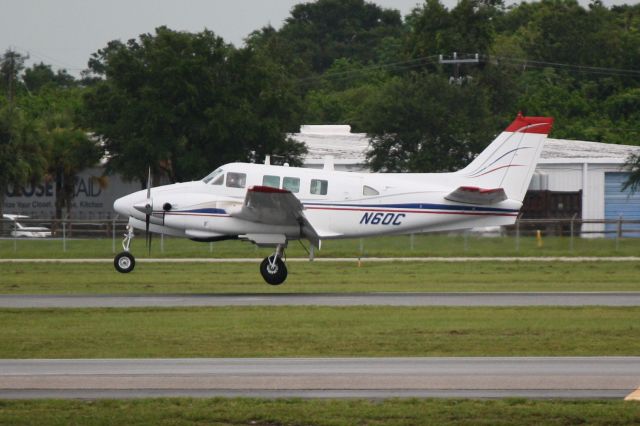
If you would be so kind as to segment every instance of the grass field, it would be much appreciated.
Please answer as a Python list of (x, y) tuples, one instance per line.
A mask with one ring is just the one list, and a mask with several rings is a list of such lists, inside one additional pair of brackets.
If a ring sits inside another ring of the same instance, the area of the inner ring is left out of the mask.
[(622, 308), (593, 307), (575, 308), (531, 307), (524, 308), (376, 307), (226, 307), (222, 308), (106, 309), (50, 309), (0, 310), (0, 358), (69, 358), (258, 357), (347, 356), (484, 356), (637, 355), (640, 351), (640, 307)]
[(365, 262), (359, 268), (357, 263), (297, 262), (288, 263), (289, 277), (284, 285), (274, 287), (266, 285), (259, 274), (257, 263), (208, 264), (190, 264), (140, 263), (132, 273), (122, 274), (115, 271), (111, 263), (83, 264), (0, 264), (0, 294), (92, 294), (159, 293), (257, 293), (308, 292), (373, 292), (437, 291), (442, 292), (477, 291), (640, 291), (640, 262), (586, 262), (574, 263), (552, 262), (475, 262), (453, 263), (429, 262)]
[(517, 399), (505, 400), (423, 400), (419, 399), (374, 401), (362, 400), (297, 400), (227, 399), (196, 399), (176, 398), (172, 399), (159, 399), (112, 401), (0, 401), (0, 425), (31, 425), (35, 424), (58, 425), (80, 424), (85, 425), (177, 425), (207, 424), (224, 425), (316, 425), (320, 426), (357, 425), (458, 425), (462, 424), (485, 425), (517, 424), (522, 425), (572, 425), (579, 424), (602, 425), (640, 424), (640, 404), (632, 402), (612, 401), (534, 401)]
[[(465, 256), (637, 256), (640, 252), (640, 238), (612, 239), (596, 239), (574, 238), (572, 250), (569, 237), (543, 237), (543, 247), (538, 247), (536, 239), (532, 237), (521, 237), (517, 243), (515, 237), (504, 237), (490, 238), (422, 234), (414, 237), (407, 236), (379, 237), (366, 239), (323, 241), (322, 249), (314, 254), (318, 257), (334, 257)], [(10, 239), (0, 241), (0, 258), (108, 258), (114, 255), (112, 239), (68, 240), (64, 252), (62, 240)], [(165, 238), (163, 244), (158, 236), (154, 236), (152, 257), (214, 257), (218, 258), (241, 257), (264, 257), (272, 252), (268, 249), (258, 249), (248, 242), (232, 241), (213, 243), (198, 243), (183, 239)], [(132, 251), (136, 257), (147, 257), (143, 235), (133, 241)], [(307, 253), (298, 242), (293, 241), (286, 252), (289, 257), (308, 257)], [(121, 252), (121, 237), (115, 241), (115, 252)]]

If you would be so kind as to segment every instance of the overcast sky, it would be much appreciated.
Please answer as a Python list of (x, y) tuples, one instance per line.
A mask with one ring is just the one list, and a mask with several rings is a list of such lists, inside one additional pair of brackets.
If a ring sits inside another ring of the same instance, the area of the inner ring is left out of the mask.
[[(252, 31), (269, 24), (279, 29), (294, 4), (305, 2), (300, 0), (78, 0), (0, 0), (0, 48), (3, 52), (10, 47), (31, 57), (30, 63), (42, 61), (57, 68), (66, 68), (71, 74), (78, 75), (80, 71), (86, 68), (90, 54), (105, 46), (107, 42), (114, 39), (127, 40), (152, 31), (163, 24), (174, 30), (202, 31), (205, 27), (237, 46), (242, 45), (244, 38)], [(379, 5), (400, 10), (403, 16), (408, 14), (421, 0), (374, 0)], [(604, 0), (606, 5), (638, 2), (629, 0)], [(449, 7), (455, 6), (456, 0), (444, 0), (443, 3)], [(580, 0), (584, 5), (589, 1)]]

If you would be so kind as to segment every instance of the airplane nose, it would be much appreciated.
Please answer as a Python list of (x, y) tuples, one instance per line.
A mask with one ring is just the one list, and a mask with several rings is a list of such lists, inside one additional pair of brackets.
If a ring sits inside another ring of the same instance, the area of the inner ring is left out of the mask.
[(125, 199), (128, 197), (122, 197), (114, 201), (113, 207), (116, 212), (121, 215), (128, 216), (130, 215), (129, 210), (129, 204)]

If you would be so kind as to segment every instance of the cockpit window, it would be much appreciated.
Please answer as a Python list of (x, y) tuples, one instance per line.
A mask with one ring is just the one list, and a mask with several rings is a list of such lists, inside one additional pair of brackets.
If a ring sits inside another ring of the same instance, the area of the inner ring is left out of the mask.
[(220, 175), (225, 176), (223, 175), (224, 171), (220, 168), (217, 169), (205, 177), (203, 180), (204, 183), (208, 183), (210, 182)]
[(217, 176), (216, 175), (212, 181), (211, 180), (211, 185), (222, 185), (224, 181), (224, 173), (222, 173)]
[(227, 187), (240, 188), (244, 188), (246, 184), (246, 174), (244, 173), (239, 173), (229, 172), (227, 175), (227, 180), (226, 185)]
[(379, 195), (379, 191), (369, 186), (365, 185), (363, 187), (363, 195), (366, 196), (372, 196)]

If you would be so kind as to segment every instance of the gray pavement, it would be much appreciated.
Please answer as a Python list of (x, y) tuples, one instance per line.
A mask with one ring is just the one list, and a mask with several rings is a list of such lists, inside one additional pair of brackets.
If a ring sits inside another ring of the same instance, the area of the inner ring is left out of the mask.
[(470, 397), (491, 398), (514, 397), (549, 398), (623, 398), (640, 387), (640, 357), (461, 357), (457, 358), (247, 358), (193, 359), (136, 359), (0, 360), (0, 398), (93, 398), (116, 397), (191, 396), (330, 397), (360, 397), (375, 398), (398, 397)]
[(310, 305), (323, 306), (501, 306), (640, 306), (640, 292), (548, 292), (544, 293), (362, 293), (266, 294), (172, 294), (150, 295), (0, 295), (0, 308), (43, 308), (154, 307), (224, 306), (306, 306)]

